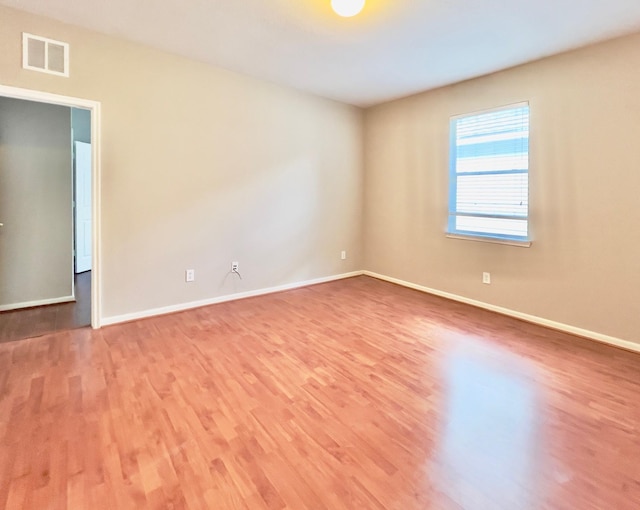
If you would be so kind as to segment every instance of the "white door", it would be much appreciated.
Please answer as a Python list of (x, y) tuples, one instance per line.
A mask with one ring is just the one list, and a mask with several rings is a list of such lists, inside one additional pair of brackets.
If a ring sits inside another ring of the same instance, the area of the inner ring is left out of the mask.
[(75, 272), (79, 273), (91, 270), (92, 255), (91, 208), (91, 144), (78, 141), (74, 142), (75, 150)]

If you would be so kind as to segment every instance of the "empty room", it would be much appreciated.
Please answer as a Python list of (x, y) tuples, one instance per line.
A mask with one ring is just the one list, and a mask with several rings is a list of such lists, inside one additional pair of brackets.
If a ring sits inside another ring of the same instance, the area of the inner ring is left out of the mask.
[(138, 0), (0, 0), (0, 509), (479, 510), (630, 510), (640, 508), (640, 5), (637, 0), (474, 0)]

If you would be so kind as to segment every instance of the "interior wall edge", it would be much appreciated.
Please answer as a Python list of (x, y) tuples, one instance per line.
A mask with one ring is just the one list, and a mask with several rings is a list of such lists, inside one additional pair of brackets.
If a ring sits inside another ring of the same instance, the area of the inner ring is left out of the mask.
[(595, 341), (634, 352), (640, 353), (640, 344), (627, 340), (592, 331), (525, 313), (487, 303), (451, 293), (428, 287), (370, 271), (365, 270), (361, 273), (368, 276), (429, 294), (459, 302), (531, 323), (546, 327), (555, 330), (571, 334), (588, 340)]

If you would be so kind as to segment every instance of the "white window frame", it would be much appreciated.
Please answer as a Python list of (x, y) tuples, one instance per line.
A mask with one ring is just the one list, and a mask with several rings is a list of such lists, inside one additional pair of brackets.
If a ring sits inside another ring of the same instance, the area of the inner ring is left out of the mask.
[[(449, 182), (448, 186), (449, 192), (449, 206), (446, 236), (455, 239), (463, 239), (496, 243), (525, 247), (531, 246), (530, 230), (529, 201), (527, 201), (527, 216), (513, 216), (497, 214), (466, 214), (457, 212), (457, 180), (459, 175), (466, 175), (457, 171), (458, 160), (457, 155), (457, 139), (456, 134), (457, 122), (461, 119), (469, 118), (486, 114), (525, 107), (529, 108), (530, 114), (530, 105), (528, 101), (516, 103), (471, 113), (453, 116), (450, 120), (450, 131)], [(527, 221), (527, 236), (513, 236), (490, 231), (482, 232), (467, 231), (456, 228), (456, 218), (466, 215), (481, 218), (518, 219)], [(527, 147), (527, 170), (523, 173), (527, 174), (527, 195), (529, 191), (530, 145)], [(532, 123), (529, 118), (529, 128)], [(513, 173), (508, 170), (503, 173)]]

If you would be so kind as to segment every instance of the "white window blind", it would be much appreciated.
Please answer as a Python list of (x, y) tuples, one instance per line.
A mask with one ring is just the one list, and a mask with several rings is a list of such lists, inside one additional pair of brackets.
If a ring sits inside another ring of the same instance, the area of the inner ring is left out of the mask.
[(451, 120), (449, 214), (448, 232), (452, 234), (517, 241), (528, 241), (528, 181), (529, 159), (529, 106), (527, 102), (494, 110), (456, 117)]

